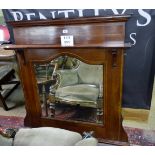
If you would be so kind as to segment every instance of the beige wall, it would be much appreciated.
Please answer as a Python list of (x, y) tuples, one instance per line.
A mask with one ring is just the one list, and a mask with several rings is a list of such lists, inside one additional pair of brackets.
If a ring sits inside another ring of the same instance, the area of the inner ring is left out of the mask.
[(5, 24), (4, 21), (2, 10), (0, 8), (0, 25), (4, 25)]

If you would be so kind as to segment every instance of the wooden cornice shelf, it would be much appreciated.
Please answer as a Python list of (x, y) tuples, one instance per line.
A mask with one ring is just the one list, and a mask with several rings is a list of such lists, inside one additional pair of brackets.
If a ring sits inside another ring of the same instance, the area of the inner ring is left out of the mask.
[(69, 48), (73, 49), (71, 48), (127, 48), (131, 47), (131, 44), (130, 43), (114, 42), (105, 42), (102, 46), (100, 45), (83, 45), (67, 46), (60, 46), (56, 45), (42, 44), (44, 45), (39, 44), (23, 45), (5, 45), (1, 46), (1, 48), (9, 50), (18, 49), (54, 49), (67, 48), (71, 49)]
[(79, 24), (100, 23), (118, 22), (126, 22), (131, 16), (132, 15), (127, 15), (121, 16), (117, 15), (119, 16), (115, 16), (99, 17), (84, 18), (82, 17), (83, 18), (65, 19), (58, 19), (54, 20), (54, 19), (43, 20), (25, 21), (8, 21), (7, 23), (14, 27), (20, 27), (31, 26), (35, 26), (54, 25), (52, 26), (57, 25), (64, 25)]

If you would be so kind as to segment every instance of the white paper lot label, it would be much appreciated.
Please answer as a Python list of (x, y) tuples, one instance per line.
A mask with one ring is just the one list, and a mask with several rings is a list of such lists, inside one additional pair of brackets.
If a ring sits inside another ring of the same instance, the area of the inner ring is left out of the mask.
[(72, 35), (67, 35), (65, 36), (61, 36), (61, 46), (74, 46), (74, 39)]

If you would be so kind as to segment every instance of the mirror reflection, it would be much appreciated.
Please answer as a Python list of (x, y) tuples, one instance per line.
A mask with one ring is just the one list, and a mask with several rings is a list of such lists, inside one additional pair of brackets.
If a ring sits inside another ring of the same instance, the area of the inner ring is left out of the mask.
[(75, 58), (67, 56), (62, 56), (56, 59), (55, 59), (48, 63), (44, 64), (35, 64), (34, 67), (35, 72), (38, 86), (38, 93), (40, 97), (40, 100), (42, 112), (42, 117), (46, 117), (51, 118), (67, 120), (87, 122), (94, 123), (103, 124), (103, 75), (104, 65), (93, 65), (87, 64)]

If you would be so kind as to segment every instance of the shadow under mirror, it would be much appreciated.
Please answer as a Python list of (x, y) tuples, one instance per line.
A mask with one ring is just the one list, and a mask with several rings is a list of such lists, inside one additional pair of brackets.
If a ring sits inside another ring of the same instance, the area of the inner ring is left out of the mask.
[(93, 65), (87, 64), (75, 58), (67, 56), (62, 56), (55, 59), (48, 63), (44, 64), (40, 64), (36, 63), (34, 64), (35, 74), (37, 79), (38, 89), (38, 93), (39, 93), (42, 112), (42, 117), (52, 118), (65, 120), (85, 122), (100, 124), (103, 124), (103, 84), (103, 77), (104, 65)]

